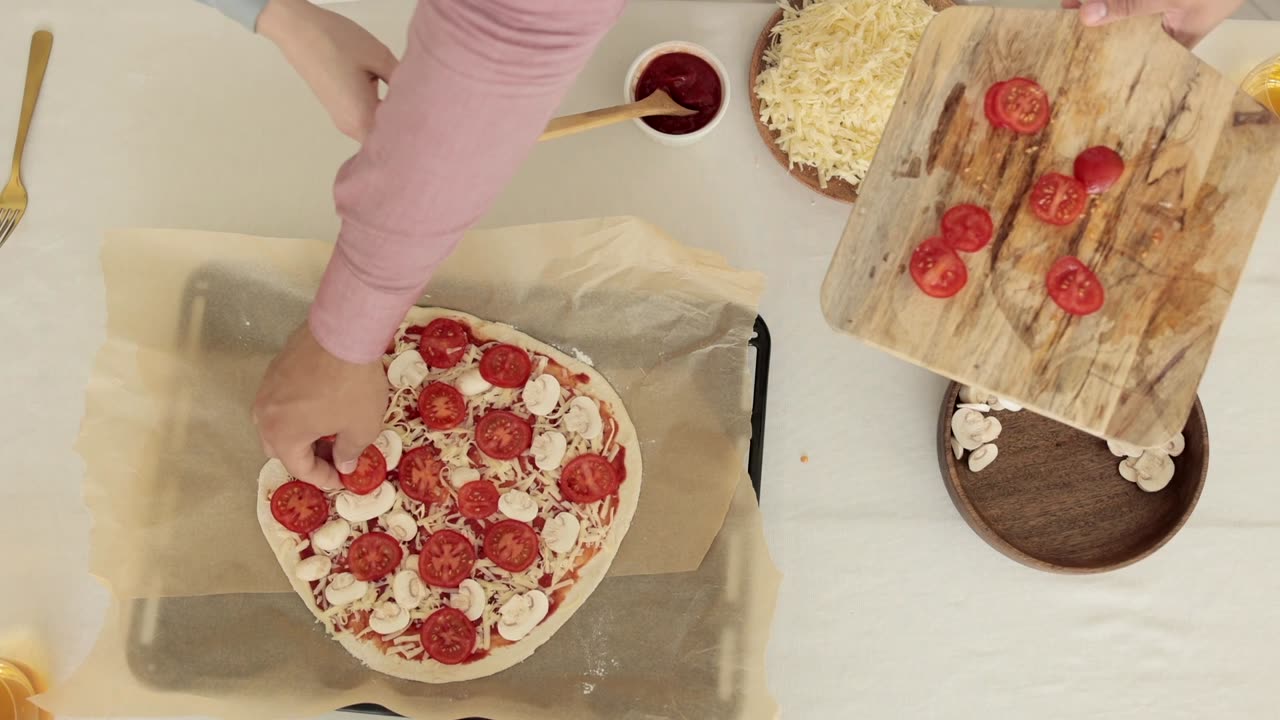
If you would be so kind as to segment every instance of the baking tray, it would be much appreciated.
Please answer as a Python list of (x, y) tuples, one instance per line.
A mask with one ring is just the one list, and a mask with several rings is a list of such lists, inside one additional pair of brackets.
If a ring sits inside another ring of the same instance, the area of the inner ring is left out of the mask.
[[(177, 342), (198, 357), (204, 353), (232, 353), (249, 357), (271, 357), (298, 318), (304, 317), (309, 298), (285, 294), (268, 284), (247, 282), (242, 272), (211, 264), (193, 275), (185, 291)], [(232, 675), (227, 667), (200, 653), (184, 654), (189, 661), (181, 664), (162, 659), (175, 657), (175, 646), (202, 647), (205, 642), (216, 642), (217, 627), (222, 623), (260, 623), (261, 606), (255, 611), (246, 607), (242, 617), (222, 603), (200, 596), (142, 599), (132, 601), (126, 661), (139, 680), (159, 690), (200, 694), (232, 691), (240, 676)], [(770, 332), (763, 318), (757, 316), (750, 342), (753, 370), (750, 377), (744, 377), (744, 397), (750, 398), (752, 435), (746, 459), (749, 474), (756, 497), (760, 497), (771, 343)], [(248, 384), (246, 403), (252, 398), (252, 377), (242, 376), (217, 378), (221, 389)], [(397, 716), (384, 707), (362, 703), (340, 709), (355, 713)], [(210, 608), (211, 623), (196, 626), (178, 620), (200, 610), (202, 605)], [(719, 718), (735, 716), (740, 692), (727, 693)], [(288, 613), (298, 602), (292, 593), (280, 593), (279, 613)], [(705, 628), (709, 636), (735, 632), (735, 628)], [(246, 478), (256, 477), (259, 461), (253, 460), (253, 466), (242, 469)], [(241, 675), (256, 672), (255, 662), (241, 663)], [(283, 657), (259, 657), (261, 665), (288, 661)], [(745, 681), (740, 672), (730, 679), (737, 687)], [(194, 396), (208, 389), (192, 386), (187, 391)], [(245, 442), (253, 443), (253, 428), (247, 428)], [(185, 435), (188, 429), (169, 428)], [(199, 469), (183, 468), (187, 475)], [(714, 687), (716, 678), (708, 678), (708, 684)]]

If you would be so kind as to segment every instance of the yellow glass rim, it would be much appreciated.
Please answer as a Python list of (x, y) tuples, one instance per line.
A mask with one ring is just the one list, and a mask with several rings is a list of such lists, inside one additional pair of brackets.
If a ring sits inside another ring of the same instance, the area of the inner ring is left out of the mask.
[(36, 693), (33, 683), (22, 668), (11, 662), (0, 659), (0, 720), (23, 720), (39, 717), (38, 709), (26, 701)]

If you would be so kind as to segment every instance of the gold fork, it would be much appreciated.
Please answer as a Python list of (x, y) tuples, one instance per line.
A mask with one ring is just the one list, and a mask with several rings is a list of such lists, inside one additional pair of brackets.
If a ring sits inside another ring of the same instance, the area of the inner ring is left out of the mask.
[(17, 138), (13, 155), (12, 172), (8, 183), (0, 194), (0, 248), (7, 241), (22, 218), (28, 205), (28, 196), (21, 180), (21, 160), (30, 124), (51, 52), (53, 37), (49, 31), (37, 31), (32, 38)]

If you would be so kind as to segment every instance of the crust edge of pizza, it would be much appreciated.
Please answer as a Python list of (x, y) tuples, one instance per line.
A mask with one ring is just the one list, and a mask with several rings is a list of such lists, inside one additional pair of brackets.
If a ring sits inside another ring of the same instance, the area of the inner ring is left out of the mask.
[[(404, 319), (412, 324), (423, 324), (439, 317), (460, 318), (468, 322), (475, 331), (489, 339), (515, 344), (545, 354), (576, 374), (586, 374), (590, 379), (585, 388), (586, 393), (609, 404), (618, 425), (617, 442), (626, 449), (625, 465), (626, 479), (619, 488), (619, 508), (599, 552), (586, 563), (557, 610), (518, 642), (491, 649), (488, 655), (470, 663), (451, 665), (395, 657), (345, 631), (325, 630), (352, 655), (373, 670), (406, 680), (436, 684), (477, 679), (498, 673), (522, 662), (548, 641), (581, 607), (606, 575), (630, 526), (639, 498), (643, 466), (640, 447), (633, 423), (619, 394), (598, 370), (545, 342), (505, 324), (484, 320), (464, 312), (443, 308), (414, 306)], [(257, 517), (262, 531), (295, 593), (300, 596), (319, 625), (322, 611), (316, 604), (309, 584), (297, 579), (294, 573), (299, 557), (284, 547), (285, 535), (275, 531), (278, 525), (270, 511), (271, 476), (267, 471), (269, 460), (259, 472), (257, 492)]]

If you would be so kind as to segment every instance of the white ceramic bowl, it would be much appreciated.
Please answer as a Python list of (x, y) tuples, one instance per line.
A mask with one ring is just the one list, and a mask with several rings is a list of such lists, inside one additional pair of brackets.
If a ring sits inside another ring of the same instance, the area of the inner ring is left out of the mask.
[(726, 113), (730, 103), (730, 85), (727, 71), (718, 58), (705, 48), (696, 44), (684, 41), (667, 41), (653, 46), (641, 52), (627, 71), (624, 86), (624, 103), (636, 102), (635, 91), (639, 78), (650, 62), (659, 56), (676, 52), (685, 52), (701, 58), (708, 62), (719, 76), (722, 94), (721, 103), (716, 115), (703, 127), (691, 133), (679, 135), (663, 133), (654, 129), (640, 119), (632, 120), (640, 130), (659, 143), (670, 146), (686, 146), (697, 142), (712, 132), (718, 125)]

